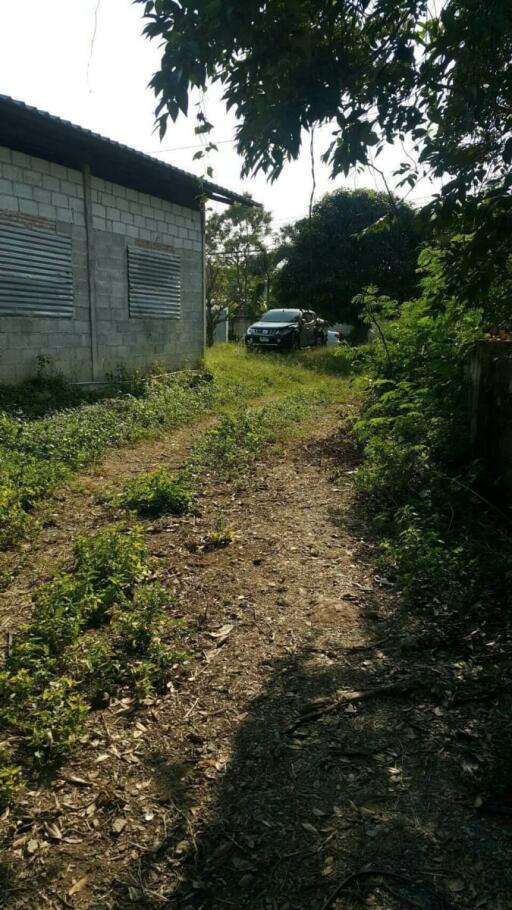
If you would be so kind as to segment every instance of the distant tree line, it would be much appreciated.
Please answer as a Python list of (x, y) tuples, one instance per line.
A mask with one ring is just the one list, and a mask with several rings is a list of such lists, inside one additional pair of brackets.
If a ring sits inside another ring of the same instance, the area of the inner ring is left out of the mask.
[(369, 190), (350, 191), (342, 189), (326, 195), (313, 209), (311, 219), (307, 217), (285, 227), (278, 236), (272, 233), (272, 216), (262, 208), (237, 204), (220, 213), (210, 213), (207, 224), (207, 343), (212, 345), (216, 326), (227, 310), (230, 317), (240, 313), (253, 319), (270, 306), (313, 309), (331, 323), (351, 323), (358, 332), (363, 326), (359, 304), (353, 299), (368, 285), (378, 286), (382, 293), (401, 301), (414, 297), (417, 290), (416, 263), (420, 239), (411, 207), (388, 195)]

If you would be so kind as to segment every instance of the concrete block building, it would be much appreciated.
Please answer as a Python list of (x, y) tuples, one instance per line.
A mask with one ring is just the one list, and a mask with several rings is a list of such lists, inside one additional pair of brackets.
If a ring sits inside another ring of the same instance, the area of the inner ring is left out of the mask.
[(204, 195), (224, 203), (247, 202), (246, 198), (136, 151), (5, 96), (0, 96), (0, 382), (16, 382), (34, 373), (38, 357), (43, 356), (74, 382), (98, 381), (120, 366), (145, 370), (157, 361), (171, 370), (197, 365), (203, 353), (205, 328), (204, 283)]

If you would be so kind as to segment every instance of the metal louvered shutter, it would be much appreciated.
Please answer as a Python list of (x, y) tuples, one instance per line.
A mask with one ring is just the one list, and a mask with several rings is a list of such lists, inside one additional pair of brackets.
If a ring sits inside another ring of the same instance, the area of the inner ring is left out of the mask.
[(129, 305), (130, 317), (141, 318), (156, 318), (179, 319), (181, 298), (181, 266), (179, 256), (169, 253), (132, 247), (128, 247)]
[(21, 226), (6, 222), (0, 222), (0, 316), (73, 317), (72, 239), (44, 229)]

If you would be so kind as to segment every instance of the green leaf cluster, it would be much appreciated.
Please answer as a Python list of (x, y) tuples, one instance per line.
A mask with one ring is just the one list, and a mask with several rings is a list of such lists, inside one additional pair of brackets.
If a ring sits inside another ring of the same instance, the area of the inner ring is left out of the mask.
[(190, 511), (193, 500), (189, 482), (182, 476), (174, 477), (165, 467), (160, 467), (152, 471), (142, 473), (126, 485), (121, 493), (114, 496), (112, 500), (114, 504), (135, 512), (141, 517), (155, 517), (167, 514), (182, 515)]
[(368, 377), (365, 408), (354, 427), (364, 458), (356, 477), (362, 500), (377, 531), (386, 568), (395, 575), (411, 603), (441, 613), (455, 610), (467, 615), (485, 601), (489, 611), (511, 603), (510, 595), (512, 542), (498, 511), (487, 498), (483, 465), (474, 460), (471, 449), (469, 376), (469, 364), (474, 346), (482, 334), (482, 313), (459, 299), (447, 297), (447, 278), (442, 250), (426, 250), (421, 259), (423, 296), (417, 301), (407, 303), (392, 316), (387, 299), (379, 311), (379, 298), (374, 296), (368, 304), (381, 329), (362, 356)]

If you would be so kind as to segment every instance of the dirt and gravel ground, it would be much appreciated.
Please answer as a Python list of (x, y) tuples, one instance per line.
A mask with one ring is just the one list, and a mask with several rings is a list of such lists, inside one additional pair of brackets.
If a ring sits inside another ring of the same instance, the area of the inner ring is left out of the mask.
[[(391, 584), (378, 573), (374, 551), (355, 515), (352, 479), (354, 457), (339, 430), (339, 415), (332, 413), (309, 428), (308, 435), (267, 453), (254, 473), (234, 484), (206, 477), (197, 516), (162, 520), (147, 526), (147, 538), (156, 563), (155, 575), (175, 590), (174, 615), (185, 622), (189, 661), (177, 667), (166, 695), (140, 707), (127, 697), (91, 717), (89, 740), (51, 781), (26, 794), (20, 807), (3, 818), (3, 829), (12, 846), (4, 873), (3, 905), (11, 910), (53, 908), (220, 910), (227, 907), (260, 910), (386, 910), (452, 908), (505, 910), (512, 909), (508, 818), (484, 814), (476, 771), (489, 745), (476, 732), (480, 714), (494, 710), (492, 703), (446, 705), (432, 681), (435, 670), (429, 655), (410, 645), (413, 634)], [(118, 453), (64, 494), (41, 538), (18, 557), (16, 581), (3, 596), (4, 617), (25, 600), (31, 584), (49, 574), (77, 531), (99, 525), (108, 518), (96, 495), (107, 481), (154, 465), (179, 461), (190, 442), (191, 430), (173, 440)], [(220, 525), (235, 532), (230, 546), (211, 550), (204, 541)]]

